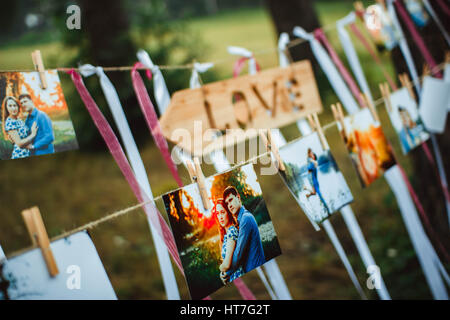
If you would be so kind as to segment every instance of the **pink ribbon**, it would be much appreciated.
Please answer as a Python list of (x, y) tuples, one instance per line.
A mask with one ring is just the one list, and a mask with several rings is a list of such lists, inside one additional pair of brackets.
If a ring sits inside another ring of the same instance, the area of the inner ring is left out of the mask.
[[(167, 142), (161, 130), (157, 116), (153, 105), (137, 68), (144, 66), (138, 61), (134, 66), (131, 72), (132, 81), (135, 92), (142, 112), (156, 144), (160, 151), (167, 165), (179, 187), (182, 187), (183, 185), (176, 166), (171, 157)], [(148, 69), (147, 75), (151, 80), (151, 73)]]
[(431, 68), (431, 72), (435, 74), (439, 78), (443, 78), (442, 71), (438, 70), (436, 62), (427, 48), (422, 38), (418, 32), (414, 24), (404, 6), (402, 1), (398, 0), (394, 2), (400, 15), (405, 23), (411, 34), (415, 42), (422, 54), (426, 62)]
[[(242, 57), (235, 62), (233, 69), (233, 77), (238, 77), (240, 74), (247, 60), (252, 59), (248, 57)], [(259, 73), (260, 70), (260, 66), (256, 61), (255, 59), (255, 63), (256, 69)]]
[(423, 142), (421, 145), (426, 156), (428, 160), (433, 166), (437, 175), (439, 181), (445, 197), (446, 201), (450, 202), (450, 195), (448, 190), (443, 183), (438, 170), (437, 165), (432, 155), (431, 151), (428, 146), (426, 142)]
[(450, 16), (450, 7), (448, 7), (446, 3), (442, 0), (437, 0), (436, 2), (438, 3), (441, 8), (445, 13), (446, 15)]
[(365, 101), (362, 97), (359, 89), (356, 83), (338, 56), (336, 52), (326, 37), (322, 29), (319, 28), (314, 31), (314, 34), (317, 40), (322, 42), (327, 49), (329, 53), (331, 58), (339, 70), (343, 77), (345, 81), (348, 85), (351, 91), (354, 96), (358, 101), (361, 107), (365, 107), (367, 106)]
[[(167, 142), (162, 133), (154, 106), (151, 101), (142, 79), (137, 69), (144, 66), (139, 62), (134, 65), (134, 66), (131, 72), (132, 81), (135, 92), (138, 98), (139, 104), (144, 115), (149, 128), (157, 146), (162, 154), (165, 161), (175, 179), (181, 188), (183, 185), (176, 166), (171, 157), (168, 147)], [(249, 288), (245, 284), (242, 279), (238, 278), (233, 281), (233, 283), (244, 300), (256, 300), (256, 298)], [(149, 69), (146, 73), (149, 80), (152, 80), (152, 75)], [(212, 299), (208, 296), (203, 300), (210, 300)]]
[(157, 209), (154, 204), (148, 197), (139, 184), (136, 178), (121, 146), (115, 134), (100, 110), (86, 88), (80, 75), (73, 69), (67, 72), (71, 76), (72, 80), (80, 96), (100, 133), (105, 141), (108, 148), (139, 202), (148, 202), (143, 208), (146, 214), (149, 218), (168, 248), (168, 250), (176, 264), (182, 274), (184, 274), (183, 268), (180, 260), (175, 242), (171, 231), (166, 222)]
[(379, 66), (381, 69), (386, 79), (389, 83), (393, 91), (397, 90), (397, 86), (384, 67), (383, 63), (363, 35), (358, 28), (355, 23), (351, 23), (350, 28), (358, 39), (360, 40), (374, 60)]
[(447, 262), (450, 262), (450, 258), (445, 248), (439, 240), (439, 239), (435, 233), (422, 206), (419, 199), (412, 186), (407, 175), (404, 170), (401, 166), (400, 164), (397, 164), (401, 172), (403, 178), (411, 195), (416, 206), (423, 220), (428, 231), (432, 237), (437, 244), (442, 254), (444, 255)]

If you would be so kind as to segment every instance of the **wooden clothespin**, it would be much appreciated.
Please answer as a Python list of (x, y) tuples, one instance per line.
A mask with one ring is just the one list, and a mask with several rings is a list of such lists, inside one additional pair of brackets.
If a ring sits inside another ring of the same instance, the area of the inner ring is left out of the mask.
[(376, 0), (376, 2), (380, 5), (386, 10), (387, 10), (386, 2), (383, 0)]
[(407, 73), (404, 73), (399, 75), (399, 79), (403, 87), (407, 88), (408, 91), (411, 97), (415, 100), (416, 100), (416, 96), (414, 92), (412, 83), (411, 82)]
[(361, 93), (361, 97), (365, 102), (371, 113), (375, 121), (380, 122), (377, 112), (375, 108), (375, 107), (370, 99), (367, 94), (363, 93)]
[(317, 132), (321, 143), (324, 150), (328, 150), (329, 148), (328, 144), (325, 137), (323, 130), (319, 121), (317, 113), (313, 113), (312, 116), (312, 120), (314, 124), (313, 127), (312, 125), (313, 130)]
[(276, 145), (272, 138), (271, 132), (270, 128), (265, 130), (261, 130), (260, 129), (259, 134), (267, 150), (271, 152), (274, 156), (276, 160), (278, 167), (279, 171), (285, 171), (285, 167), (283, 162), (279, 153), (279, 150)]
[(389, 113), (392, 112), (392, 107), (390, 99), (390, 92), (389, 87), (387, 83), (380, 83), (379, 86), (380, 91), (382, 95), (386, 107)]
[(41, 54), (40, 50), (36, 50), (32, 52), (32, 59), (35, 69), (35, 70), (39, 72), (39, 76), (41, 81), (41, 85), (43, 89), (46, 89), (47, 87), (47, 83), (46, 79), (45, 70)]
[(211, 204), (208, 197), (208, 194), (205, 183), (205, 178), (201, 169), (200, 163), (198, 157), (194, 157), (193, 159), (194, 161), (194, 165), (189, 159), (187, 162), (187, 168), (192, 182), (197, 183), (199, 189), (203, 204), (204, 208), (207, 210), (211, 209)]
[(345, 137), (346, 128), (345, 123), (344, 117), (345, 118), (343, 111), (342, 105), (339, 102), (335, 105), (331, 105), (332, 111), (334, 116), (336, 120), (341, 126), (343, 132)]
[(450, 63), (450, 51), (447, 50), (445, 54), (445, 63)]
[(426, 63), (424, 63), (423, 68), (423, 77), (427, 76), (431, 76), (431, 71), (429, 65)]
[(41, 250), (44, 259), (51, 277), (55, 277), (59, 272), (55, 259), (51, 250), (50, 243), (40, 212), (38, 207), (34, 207), (22, 211), (22, 215), (33, 244), (34, 246), (38, 246)]
[(363, 5), (362, 1), (355, 1), (353, 4), (355, 9), (355, 13), (362, 19), (363, 19), (363, 15), (365, 11), (364, 5)]

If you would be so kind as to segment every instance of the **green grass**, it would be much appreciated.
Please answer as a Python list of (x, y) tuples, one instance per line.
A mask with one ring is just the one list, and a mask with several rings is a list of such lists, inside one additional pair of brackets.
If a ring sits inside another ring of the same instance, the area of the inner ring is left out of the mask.
[[(94, 154), (76, 151), (26, 159), (0, 162), (0, 199), (2, 206), (0, 229), (0, 243), (7, 254), (31, 244), (20, 214), (21, 210), (36, 205), (40, 207), (50, 237), (136, 203), (136, 199), (104, 145)], [(315, 232), (278, 175), (259, 177), (263, 192), (283, 253), (277, 260), (294, 299), (359, 299), (358, 295), (325, 232)], [(326, 134), (334, 156), (350, 187), (355, 198), (352, 207), (393, 298), (431, 298), (427, 287), (391, 191), (382, 178), (366, 189), (361, 188), (344, 146), (335, 128), (331, 128)], [(146, 218), (141, 211), (136, 211), (91, 230), (93, 240), (119, 298), (136, 299), (165, 299), (164, 289)], [(275, 48), (277, 41), (268, 13), (262, 9), (246, 9), (188, 21), (187, 26), (199, 34), (208, 47), (198, 61), (223, 61), (216, 63), (217, 76), (229, 78), (234, 61), (225, 50), (228, 45), (243, 46), (256, 52)], [(76, 52), (64, 49), (58, 42), (45, 41), (41, 44), (12, 44), (0, 49), (0, 69), (32, 69), (30, 51), (40, 48), (47, 68), (65, 65)], [(152, 143), (139, 146), (155, 197), (177, 187), (159, 152)], [(365, 283), (367, 275), (355, 247), (341, 218), (336, 215), (330, 218), (354, 267), (361, 283)], [(328, 25), (347, 14), (353, 8), (350, 1), (316, 4), (323, 25)], [(317, 75), (324, 111), (320, 117), (323, 125), (333, 121), (328, 105), (338, 101), (322, 73)], [(361, 46), (357, 45), (361, 60), (375, 97), (379, 96), (376, 84), (385, 78)], [(379, 108), (382, 124), (389, 139), (393, 144), (398, 159), (411, 175), (412, 165), (409, 159), (401, 155), (397, 139), (384, 110)], [(255, 272), (251, 272), (242, 278), (259, 299), (270, 299), (268, 294)], [(227, 286), (211, 296), (215, 299), (238, 299), (239, 295), (233, 286)], [(263, 69), (277, 66), (277, 56), (273, 53), (256, 54)], [(183, 298), (189, 298), (184, 278), (176, 271), (177, 279)], [(335, 32), (329, 32), (328, 36), (343, 58), (342, 51)], [(298, 131), (293, 125), (282, 130), (290, 138), (298, 136)], [(391, 74), (393, 69), (388, 56), (383, 54), (382, 58)], [(73, 90), (67, 75), (62, 75), (63, 80), (69, 90)], [(181, 171), (185, 184), (190, 181), (184, 167)], [(397, 250), (397, 256), (388, 255), (389, 248)], [(375, 292), (366, 290), (370, 298), (376, 298)], [(158, 201), (158, 208), (164, 213), (163, 205)], [(151, 141), (149, 132), (139, 132), (145, 135)], [(212, 171), (205, 166), (205, 172)]]

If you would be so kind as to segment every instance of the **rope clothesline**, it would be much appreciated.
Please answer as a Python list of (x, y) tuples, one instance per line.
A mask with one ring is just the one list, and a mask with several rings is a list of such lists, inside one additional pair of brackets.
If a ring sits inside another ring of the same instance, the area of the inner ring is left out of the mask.
[[(150, 203), (155, 203), (164, 196), (160, 195), (148, 201), (138, 203), (132, 206), (116, 211), (101, 218), (90, 222), (69, 231), (67, 231), (50, 239), (52, 241), (62, 239), (81, 231), (94, 229), (101, 224), (128, 214)], [(249, 163), (255, 163), (259, 158), (270, 155), (271, 151), (266, 151), (236, 165), (226, 171), (231, 171), (237, 168), (245, 165)], [(430, 73), (433, 75), (445, 68), (446, 62), (443, 62), (435, 67)], [(36, 247), (34, 246), (17, 251), (9, 255), (9, 257), (14, 257), (34, 248)], [(321, 127), (324, 132), (330, 129), (336, 125), (338, 121), (333, 121)], [(411, 81), (408, 87), (414, 88), (422, 81), (425, 76), (424, 76), (415, 82)], [(384, 103), (384, 96), (374, 101), (374, 108)], [(289, 142), (288, 144), (293, 143), (305, 137), (304, 135)]]
[[(190, 63), (182, 65), (154, 65), (162, 70), (192, 70), (194, 67), (194, 63)], [(112, 66), (110, 67), (102, 67), (104, 72), (131, 71), (135, 66)], [(262, 55), (272, 53), (280, 50), (276, 47), (252, 51), (253, 55)], [(306, 42), (309, 40), (305, 39), (298, 38), (293, 40), (292, 40), (287, 44), (287, 48), (291, 48)], [(235, 57), (230, 57), (216, 60), (211, 62), (215, 65), (235, 61)], [(330, 24), (320, 28), (326, 33), (336, 29), (336, 23)], [(80, 68), (64, 67), (58, 67), (53, 69), (58, 71), (65, 72), (72, 70), (80, 71)], [(18, 69), (14, 70), (3, 70), (0, 72), (32, 72), (37, 71), (34, 69)], [(142, 66), (136, 68), (139, 70), (148, 70), (149, 68)], [(51, 67), (46, 69), (52, 69)]]

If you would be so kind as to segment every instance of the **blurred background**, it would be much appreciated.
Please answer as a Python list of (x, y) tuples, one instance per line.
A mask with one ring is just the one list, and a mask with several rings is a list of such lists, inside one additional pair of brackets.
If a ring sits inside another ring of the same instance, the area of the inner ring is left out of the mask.
[[(265, 53), (255, 55), (262, 69), (276, 67), (279, 62), (275, 50), (279, 33), (300, 25), (309, 32), (321, 26), (330, 26), (353, 10), (353, 1), (264, 0), (101, 0), (93, 1), (22, 0), (5, 2), (0, 13), (0, 70), (32, 70), (31, 51), (41, 49), (46, 68), (75, 67), (81, 63), (104, 66), (125, 66), (135, 64), (137, 49), (146, 49), (155, 64), (169, 65), (197, 62), (221, 61), (201, 77), (205, 83), (231, 77), (234, 60), (226, 51), (228, 45), (242, 46), (252, 51)], [(20, 214), (21, 210), (35, 205), (39, 206), (50, 237), (135, 204), (136, 200), (88, 114), (67, 74), (59, 73), (81, 150), (45, 156), (0, 162), (0, 242), (7, 255), (31, 244)], [(282, 255), (276, 259), (294, 299), (360, 299), (324, 230), (316, 232), (294, 200), (278, 175), (259, 177), (263, 195), (279, 238)], [(337, 130), (333, 127), (325, 133), (337, 162), (348, 182), (355, 199), (352, 207), (392, 297), (396, 299), (430, 299), (431, 295), (405, 228), (393, 194), (383, 178), (362, 190)], [(165, 294), (154, 247), (143, 211), (137, 211), (99, 226), (90, 233), (119, 299), (165, 299)], [(404, 166), (440, 239), (449, 248), (449, 231), (442, 193), (436, 176), (419, 148), (406, 157), (402, 155), (397, 137), (390, 123), (384, 107), (378, 107), (384, 131), (394, 147), (398, 161)], [(155, 197), (177, 187), (149, 133), (134, 95), (129, 72), (110, 72), (106, 74), (116, 87), (141, 152)], [(291, 49), (293, 60), (308, 59), (312, 61), (324, 109), (320, 117), (322, 126), (334, 120), (329, 107), (337, 98), (305, 42)], [(336, 214), (330, 219), (364, 288), (368, 276), (340, 214)], [(379, 98), (378, 82), (386, 81), (366, 50), (353, 38), (374, 97)], [(448, 46), (432, 21), (420, 30), (438, 63), (442, 62)], [(164, 70), (164, 74), (170, 92), (189, 87), (190, 70)], [(391, 75), (407, 71), (398, 49), (378, 52)], [(96, 76), (84, 79), (87, 87), (113, 127), (114, 125)], [(259, 299), (270, 298), (254, 270), (242, 278)], [(81, 30), (68, 30), (66, 7), (75, 3), (81, 7)], [(449, 174), (449, 126), (445, 134), (438, 136), (446, 170)], [(228, 286), (211, 295), (213, 299), (240, 299), (235, 286)], [(344, 62), (346, 61), (335, 30), (326, 33)], [(175, 270), (182, 297), (188, 299), (189, 295), (182, 275)], [(281, 130), (290, 140), (300, 135), (295, 124)], [(417, 65), (421, 67), (424, 61), (408, 37)], [(185, 184), (189, 183), (189, 175), (179, 166)], [(205, 175), (214, 174), (213, 168), (205, 165), (203, 169)], [(365, 289), (370, 299), (377, 299), (376, 292)], [(158, 203), (161, 213), (166, 216), (162, 203)], [(146, 81), (151, 96), (153, 91), (150, 83)], [(362, 1), (367, 6), (374, 1)]]

